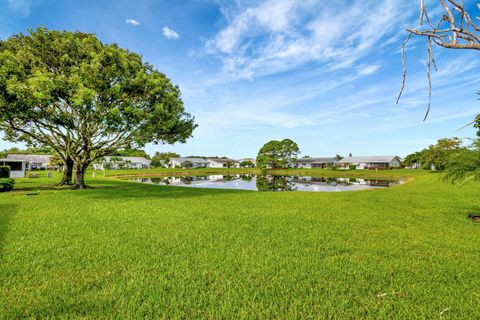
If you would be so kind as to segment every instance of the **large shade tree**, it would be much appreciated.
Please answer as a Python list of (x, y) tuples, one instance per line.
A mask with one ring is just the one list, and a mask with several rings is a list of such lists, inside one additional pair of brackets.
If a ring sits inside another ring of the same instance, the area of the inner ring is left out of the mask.
[(6, 140), (23, 141), (30, 145), (48, 146), (54, 149), (62, 160), (66, 169), (62, 183), (70, 183), (73, 169), (75, 186), (79, 188), (85, 188), (84, 175), (87, 168), (96, 159), (113, 154), (120, 149), (142, 148), (147, 143), (164, 143), (185, 142), (191, 135), (196, 126), (193, 117), (185, 112), (179, 88), (171, 83), (167, 77), (142, 60), (141, 56), (112, 44), (104, 44), (92, 34), (79, 32), (53, 31), (42, 28), (23, 34), (17, 34), (0, 43), (0, 130), (4, 131)]
[(292, 167), (297, 158), (298, 154), (300, 153), (298, 145), (293, 141), (289, 139), (284, 139), (280, 141), (272, 140), (265, 144), (259, 151), (256, 160), (258, 168), (264, 169), (269, 168), (274, 169)]

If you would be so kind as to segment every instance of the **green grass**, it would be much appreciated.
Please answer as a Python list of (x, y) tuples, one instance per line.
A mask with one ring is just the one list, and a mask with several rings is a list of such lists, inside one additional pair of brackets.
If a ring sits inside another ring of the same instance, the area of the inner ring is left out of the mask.
[[(480, 225), (465, 218), (468, 212), (480, 212), (480, 183), (457, 187), (439, 182), (439, 174), (417, 171), (397, 170), (376, 173), (383, 176), (415, 176), (414, 180), (401, 186), (381, 190), (335, 193), (270, 193), (157, 186), (99, 177), (87, 181), (94, 188), (85, 190), (58, 190), (50, 187), (57, 178), (18, 179), (15, 192), (0, 194), (0, 318), (187, 318), (232, 318), (438, 319), (442, 310), (444, 319), (480, 319)], [(330, 172), (318, 170), (321, 175), (356, 175), (374, 172)], [(31, 197), (24, 194), (38, 190), (39, 194)]]

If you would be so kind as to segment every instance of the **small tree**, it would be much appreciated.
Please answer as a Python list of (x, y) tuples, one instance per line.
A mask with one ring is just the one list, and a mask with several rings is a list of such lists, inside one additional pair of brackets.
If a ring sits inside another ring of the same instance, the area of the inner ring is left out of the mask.
[(273, 169), (284, 168), (292, 167), (297, 158), (297, 157), (300, 152), (297, 144), (293, 141), (289, 139), (285, 139), (281, 141), (273, 140), (268, 142), (259, 150), (256, 161), (257, 162), (257, 166), (263, 169), (269, 168)]
[(182, 165), (183, 168), (189, 169), (193, 167), (193, 163), (191, 161), (187, 160), (183, 162)]
[(253, 168), (254, 166), (253, 162), (248, 160), (245, 160), (240, 162), (240, 166), (244, 168)]

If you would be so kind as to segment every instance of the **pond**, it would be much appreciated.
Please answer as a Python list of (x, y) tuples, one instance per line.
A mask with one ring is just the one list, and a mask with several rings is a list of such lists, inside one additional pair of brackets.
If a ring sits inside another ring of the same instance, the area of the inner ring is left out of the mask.
[(212, 175), (192, 176), (144, 177), (130, 178), (129, 181), (151, 184), (177, 186), (203, 188), (236, 189), (241, 190), (264, 191), (302, 191), (325, 192), (334, 192), (364, 190), (371, 189), (385, 188), (404, 183), (402, 180), (384, 180), (361, 178), (333, 177), (318, 177), (295, 175), (290, 176), (239, 174), (237, 175)]

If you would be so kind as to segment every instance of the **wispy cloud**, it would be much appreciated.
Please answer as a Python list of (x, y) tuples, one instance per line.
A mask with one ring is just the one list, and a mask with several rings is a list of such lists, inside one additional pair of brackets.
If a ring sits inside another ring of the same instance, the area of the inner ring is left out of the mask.
[[(335, 7), (311, 0), (300, 1), (292, 0), (268, 0), (252, 6), (250, 1), (246, 6), (241, 4), (232, 9), (231, 5), (223, 9), (225, 18), (228, 22), (227, 26), (206, 42), (206, 52), (220, 58), (225, 71), (235, 75), (239, 78), (249, 78), (289, 70), (305, 63), (312, 62), (330, 65), (331, 69), (337, 69), (350, 67), (369, 52), (380, 48), (383, 42), (390, 43), (395, 31), (400, 34), (403, 26), (410, 17), (412, 7), (400, 0), (372, 1), (358, 1), (354, 3), (343, 1), (335, 2)], [(367, 75), (376, 71), (373, 66), (362, 71)]]
[(31, 8), (39, 1), (37, 0), (6, 0), (7, 5), (10, 10), (21, 15), (25, 17), (29, 16), (31, 12)]
[(164, 36), (168, 39), (177, 39), (179, 38), (179, 34), (177, 32), (170, 28), (166, 26), (162, 28), (162, 31)]
[(125, 21), (128, 25), (129, 24), (133, 26), (140, 26), (140, 22), (137, 21), (133, 19), (128, 19)]

